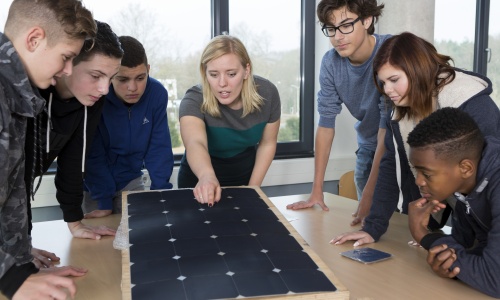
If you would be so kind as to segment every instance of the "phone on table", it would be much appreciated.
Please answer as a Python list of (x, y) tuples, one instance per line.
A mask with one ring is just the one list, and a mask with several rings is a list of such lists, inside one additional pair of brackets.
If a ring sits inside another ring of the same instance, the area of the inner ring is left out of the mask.
[(364, 248), (355, 249), (339, 253), (343, 256), (354, 260), (362, 263), (369, 264), (385, 260), (391, 258), (392, 254), (372, 248), (366, 247)]

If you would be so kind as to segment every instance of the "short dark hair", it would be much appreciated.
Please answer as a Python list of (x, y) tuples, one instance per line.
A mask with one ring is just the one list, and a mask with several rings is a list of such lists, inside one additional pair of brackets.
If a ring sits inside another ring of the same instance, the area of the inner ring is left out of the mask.
[(49, 45), (54, 45), (67, 38), (76, 40), (93, 39), (96, 34), (96, 25), (91, 12), (86, 8), (80, 0), (13, 0), (9, 10), (4, 31), (7, 36), (12, 40), (22, 32), (33, 26), (39, 26), (45, 31)]
[(381, 16), (384, 4), (377, 5), (377, 0), (321, 0), (317, 7), (317, 15), (320, 22), (322, 26), (330, 22), (330, 18), (334, 10), (344, 7), (349, 11), (359, 16), (362, 20), (368, 17), (372, 16), (373, 18), (372, 23), (368, 29), (368, 34), (373, 34), (375, 30), (374, 25), (377, 21), (379, 16)]
[(90, 60), (94, 55), (99, 54), (104, 55), (109, 57), (121, 59), (123, 57), (124, 53), (119, 40), (117, 36), (110, 27), (107, 23), (98, 21), (96, 19), (97, 28), (97, 32), (96, 36), (94, 40), (86, 40), (79, 55), (74, 58), (73, 63), (74, 66), (78, 65), (81, 62)]
[(125, 53), (121, 62), (121, 65), (126, 67), (131, 68), (138, 66), (141, 64), (148, 65), (147, 55), (143, 45), (138, 40), (133, 37), (129, 36), (120, 36), (119, 39), (121, 43)]
[(484, 138), (478, 126), (469, 114), (457, 108), (445, 107), (432, 113), (418, 124), (409, 135), (407, 142), (411, 148), (433, 149), (436, 157), (453, 160), (458, 162), (467, 158), (479, 161), (484, 145)]

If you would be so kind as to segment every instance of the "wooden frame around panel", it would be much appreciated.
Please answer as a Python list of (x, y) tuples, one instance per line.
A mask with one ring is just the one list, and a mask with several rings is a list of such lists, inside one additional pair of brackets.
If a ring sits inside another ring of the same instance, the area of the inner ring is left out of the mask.
[[(303, 248), (304, 250), (337, 289), (336, 291), (332, 292), (303, 293), (297, 294), (268, 296), (250, 297), (246, 297), (246, 299), (264, 300), (262, 299), (282, 300), (291, 299), (295, 300), (324, 299), (330, 299), (334, 300), (341, 299), (349, 299), (350, 294), (346, 287), (341, 283), (331, 270), (311, 248), (305, 240), (298, 233), (269, 199), (262, 191), (259, 187), (236, 187), (239, 188), (250, 188), (255, 190), (278, 218), (281, 223), (285, 226), (290, 233)], [(130, 257), (128, 249), (122, 251), (122, 300), (132, 300), (131, 291)], [(138, 192), (123, 192), (122, 203), (122, 220), (121, 224), (123, 232), (128, 236), (128, 203), (127, 205), (128, 194)], [(146, 191), (137, 191), (141, 193)], [(150, 191), (154, 193), (159, 191)]]

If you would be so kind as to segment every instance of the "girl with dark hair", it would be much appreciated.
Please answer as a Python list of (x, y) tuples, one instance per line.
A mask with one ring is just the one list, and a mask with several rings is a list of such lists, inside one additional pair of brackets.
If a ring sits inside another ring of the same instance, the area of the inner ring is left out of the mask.
[[(385, 140), (386, 151), (381, 161), (378, 179), (372, 201), (360, 204), (366, 217), (361, 231), (342, 234), (332, 240), (332, 243), (341, 244), (348, 240), (355, 240), (355, 246), (377, 241), (386, 231), (391, 217), (395, 210), (407, 214), (409, 202), (430, 195), (423, 195), (415, 183), (415, 170), (408, 160), (409, 147), (407, 143), (407, 136), (419, 122), (433, 112), (444, 107), (456, 107), (468, 113), (477, 123), (484, 136), (500, 136), (500, 111), (491, 98), (492, 85), (489, 79), (481, 75), (455, 68), (450, 63), (451, 57), (439, 54), (433, 45), (425, 40), (409, 32), (405, 32), (388, 39), (379, 50), (373, 62), (373, 74), (377, 87), (389, 100), (393, 109), (392, 118), (388, 122)], [(434, 215), (429, 224), (431, 228), (439, 228), (445, 225), (450, 210), (446, 209), (441, 215)], [(450, 208), (454, 206), (454, 199), (449, 199)]]

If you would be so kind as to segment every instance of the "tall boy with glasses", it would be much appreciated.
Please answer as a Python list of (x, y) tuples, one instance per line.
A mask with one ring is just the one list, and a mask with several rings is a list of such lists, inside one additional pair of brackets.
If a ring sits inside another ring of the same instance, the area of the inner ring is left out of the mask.
[[(381, 45), (390, 36), (374, 34), (374, 24), (381, 14), (384, 4), (378, 5), (376, 0), (322, 0), (317, 7), (317, 15), (322, 27), (323, 33), (329, 38), (333, 48), (326, 53), (322, 60), (320, 72), (320, 90), (318, 94), (318, 111), (320, 116), (315, 141), (315, 167), (314, 180), (311, 194), (307, 201), (301, 201), (288, 205), (287, 209), (299, 209), (308, 208), (318, 204), (327, 212), (328, 208), (324, 203), (323, 190), (324, 178), (333, 140), (335, 135), (335, 117), (341, 112), (342, 102), (357, 120), (355, 127), (357, 134), (358, 149), (356, 153), (355, 182), (359, 199), (372, 196), (378, 173), (378, 166), (385, 149), (383, 143), (385, 132), (386, 109), (384, 103), (384, 97), (378, 92), (372, 77), (372, 60)], [(356, 218), (350, 225), (358, 224), (369, 212), (369, 207), (362, 209), (362, 200), (357, 212), (353, 214)]]

